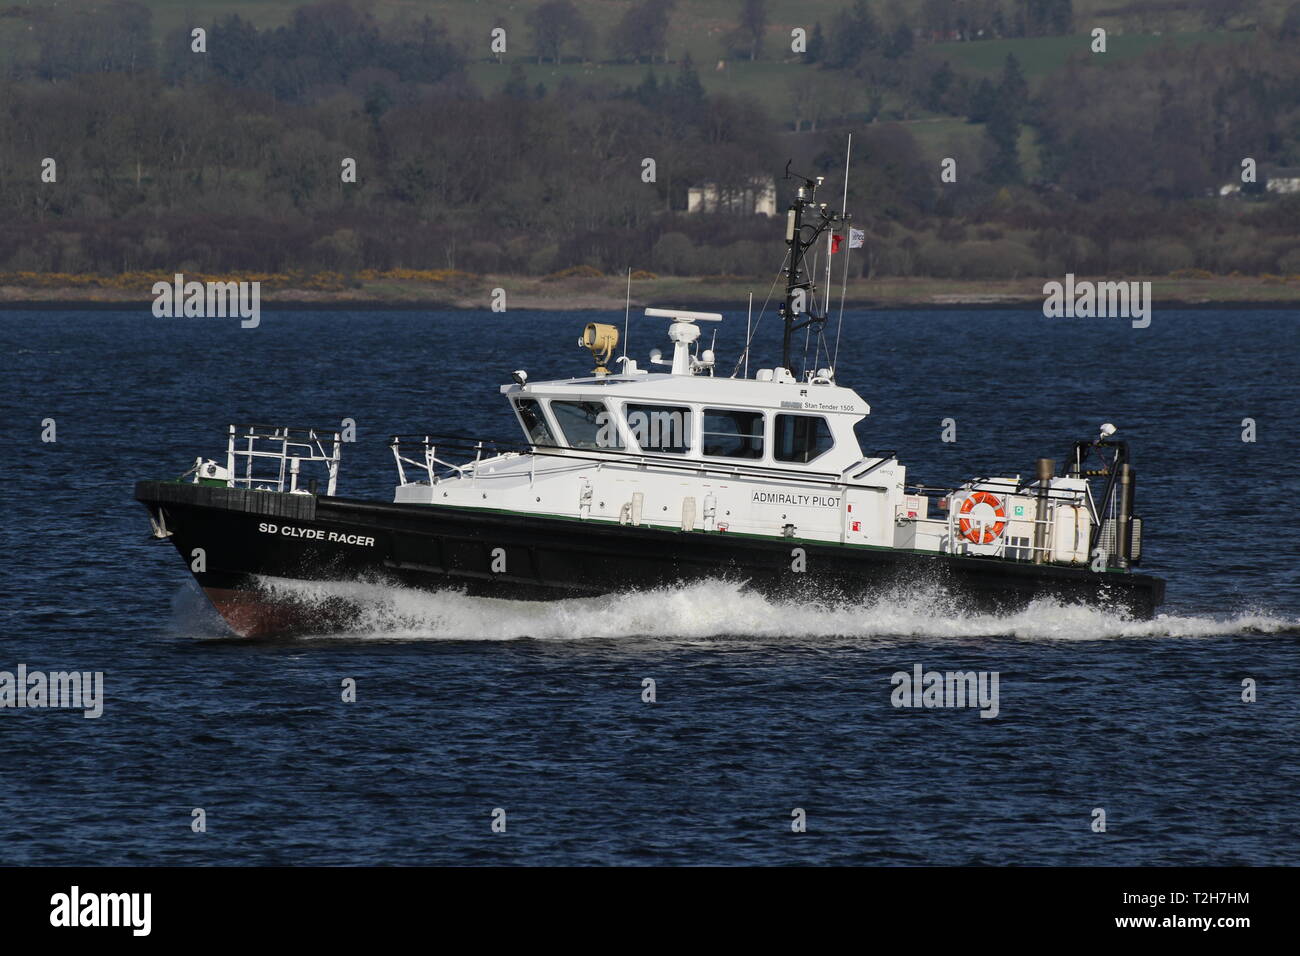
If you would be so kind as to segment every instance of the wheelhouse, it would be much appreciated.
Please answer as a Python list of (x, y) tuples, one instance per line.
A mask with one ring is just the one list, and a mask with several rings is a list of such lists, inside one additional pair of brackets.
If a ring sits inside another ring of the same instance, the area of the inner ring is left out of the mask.
[(680, 376), (644, 374), (503, 386), (529, 447), (534, 451), (653, 456), (741, 467), (749, 466), (839, 473), (864, 459), (854, 430), (870, 409), (853, 391), (828, 384), (706, 378), (691, 378), (686, 389)]

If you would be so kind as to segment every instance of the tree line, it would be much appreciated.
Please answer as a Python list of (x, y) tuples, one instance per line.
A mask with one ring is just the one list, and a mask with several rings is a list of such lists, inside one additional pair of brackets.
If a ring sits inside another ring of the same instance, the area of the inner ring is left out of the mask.
[[(630, 266), (665, 274), (771, 276), (784, 251), (779, 225), (741, 213), (685, 214), (687, 189), (703, 183), (741, 192), (755, 180), (775, 179), (785, 203), (784, 164), (839, 180), (847, 134), (856, 144), (849, 205), (869, 244), (854, 266), (861, 274), (983, 278), (1113, 272), (1300, 273), (1300, 199), (1271, 196), (1233, 203), (1215, 197), (1216, 186), (1240, 176), (1244, 156), (1266, 168), (1300, 162), (1300, 3), (1277, 26), (1213, 48), (1165, 46), (1148, 55), (1099, 67), (1082, 59), (1034, 85), (1014, 56), (995, 75), (976, 81), (935, 56), (915, 29), (911, 47), (861, 0), (841, 11), (853, 42), (842, 40), (839, 24), (824, 33), (824, 58), (788, 66), (792, 73), (869, 91), (932, 117), (962, 119), (979, 145), (956, 156), (952, 183), (905, 117), (850, 112), (812, 132), (793, 133), (785, 104), (707, 90), (688, 55), (664, 64), (664, 50), (644, 57), (641, 80), (623, 85), (566, 78), (548, 87), (529, 83), (520, 69), (495, 93), (476, 88), (467, 69), (472, 58), (445, 25), (421, 16), (383, 22), (343, 1), (302, 6), (280, 27), (260, 29), (236, 15), (206, 25), (207, 53), (195, 54), (189, 29), (156, 37), (148, 7), (127, 1), (82, 8), (6, 8), (4, 16), (30, 18), (32, 46), (0, 79), (0, 273), (118, 273), (169, 269), (203, 273), (431, 269), (545, 275), (578, 266), (615, 274)], [(961, 10), (1026, 11), (1035, 29), (1057, 29), (1067, 3), (959, 4)], [(736, 25), (755, 57), (762, 4), (736, 3)], [(672, 16), (672, 4), (634, 4), (635, 9)], [(540, 55), (561, 57), (579, 32)], [(356, 182), (341, 174), (345, 159), (355, 161)], [(936, 16), (954, 4), (921, 5)]]

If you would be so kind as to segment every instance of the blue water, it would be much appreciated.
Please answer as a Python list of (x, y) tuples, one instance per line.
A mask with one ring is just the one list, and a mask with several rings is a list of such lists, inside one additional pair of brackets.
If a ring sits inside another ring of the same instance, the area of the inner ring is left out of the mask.
[[(573, 343), (592, 313), (267, 313), (256, 330), (225, 319), (158, 319), (140, 312), (0, 312), (3, 532), (1, 669), (104, 671), (106, 705), (98, 720), (62, 710), (0, 710), (0, 863), (280, 864), (475, 863), (1300, 864), (1300, 779), (1294, 739), (1300, 711), (1300, 590), (1296, 538), (1300, 312), (1156, 312), (1148, 330), (1107, 319), (1048, 320), (1033, 312), (854, 313), (847, 316), (840, 376), (872, 404), (865, 450), (896, 449), (915, 479), (939, 483), (987, 473), (1024, 472), (1111, 420), (1134, 445), (1147, 570), (1169, 579), (1168, 604), (1154, 623), (1044, 604), (1009, 618), (964, 616), (925, 593), (883, 595), (854, 607), (778, 605), (719, 583), (597, 601), (516, 604), (340, 583), (370, 609), (350, 633), (259, 643), (228, 639), (171, 547), (149, 542), (146, 514), (130, 497), (135, 479), (177, 476), (199, 455), (221, 452), (226, 422), (358, 423), (358, 444), (346, 447), (340, 494), (391, 497), (387, 434), (439, 428), (513, 437), (515, 428), (496, 387), (521, 367), (535, 380), (584, 373), (591, 365)], [(890, 675), (919, 663), (926, 669), (998, 671), (1001, 714), (893, 708)], [(659, 320), (633, 319), (632, 354), (668, 346)], [(725, 365), (739, 352), (744, 315), (731, 314), (716, 344)], [(765, 319), (758, 355), (771, 365), (777, 328)], [(939, 441), (945, 417), (957, 419), (957, 443)], [(1242, 679), (1258, 681), (1258, 701), (1241, 702)], [(793, 809), (807, 811), (807, 833), (790, 832)], [(40, 441), (44, 418), (56, 419), (57, 443)], [(343, 679), (357, 680), (357, 702), (340, 701)], [(1241, 441), (1244, 417), (1257, 420), (1258, 441)], [(643, 678), (656, 681), (657, 703), (641, 702)], [(493, 808), (506, 810), (506, 833), (491, 832)], [(1094, 807), (1106, 810), (1107, 832), (1091, 832)], [(207, 832), (191, 831), (193, 809), (206, 811)]]

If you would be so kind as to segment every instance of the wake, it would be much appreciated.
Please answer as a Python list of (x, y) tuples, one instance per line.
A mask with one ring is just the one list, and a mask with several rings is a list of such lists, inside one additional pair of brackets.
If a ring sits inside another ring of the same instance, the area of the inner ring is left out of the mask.
[[(747, 590), (737, 582), (716, 580), (608, 596), (538, 602), (475, 597), (453, 590), (432, 592), (377, 582), (359, 581), (309, 582), (264, 577), (260, 583), (271, 597), (321, 611), (322, 635), (393, 640), (570, 641), (656, 637), (675, 641), (720, 638), (750, 638), (776, 642), (812, 638), (964, 639), (993, 637), (1053, 641), (1155, 638), (1189, 639), (1252, 634), (1300, 633), (1300, 620), (1260, 610), (1207, 615), (1161, 615), (1151, 621), (1133, 620), (1117, 611), (1042, 600), (1012, 614), (965, 613), (959, 600), (933, 587), (886, 593), (858, 601), (781, 601)], [(214, 636), (225, 628), (198, 591), (177, 604), (175, 627), (184, 633)], [(346, 625), (338, 626), (336, 612), (341, 605), (348, 608)]]

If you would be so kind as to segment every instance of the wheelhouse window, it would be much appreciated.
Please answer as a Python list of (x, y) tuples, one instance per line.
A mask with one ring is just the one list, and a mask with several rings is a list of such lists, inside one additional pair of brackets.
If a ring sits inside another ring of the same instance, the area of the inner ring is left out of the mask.
[(684, 454), (689, 451), (692, 424), (690, 408), (681, 406), (638, 404), (627, 404), (624, 409), (629, 430), (644, 453)]
[(591, 449), (619, 449), (623, 447), (615, 418), (602, 402), (559, 400), (552, 400), (549, 405), (552, 414), (567, 444), (572, 448)]
[(763, 455), (764, 416), (761, 412), (753, 411), (705, 408), (703, 412), (702, 425), (702, 454), (706, 456), (751, 459), (760, 459)]
[(774, 459), (784, 462), (809, 463), (829, 451), (834, 444), (826, 418), (818, 416), (779, 414), (775, 417), (774, 440)]
[(555, 439), (545, 418), (540, 402), (534, 399), (527, 398), (516, 401), (515, 405), (518, 416), (530, 443), (536, 446), (555, 446), (559, 443)]

